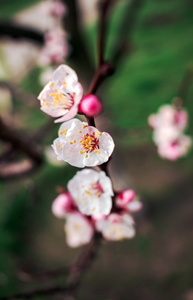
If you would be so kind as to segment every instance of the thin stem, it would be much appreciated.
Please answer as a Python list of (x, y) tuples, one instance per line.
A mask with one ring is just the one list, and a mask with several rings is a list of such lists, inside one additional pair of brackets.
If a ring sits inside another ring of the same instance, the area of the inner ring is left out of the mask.
[(80, 13), (78, 10), (78, 1), (74, 0), (62, 0), (64, 3), (68, 8), (68, 13), (64, 18), (63, 25), (64, 23), (64, 29), (68, 32), (69, 36), (69, 40), (72, 50), (69, 58), (68, 59), (69, 64), (73, 67), (77, 69), (77, 65), (80, 71), (79, 78), (81, 78), (81, 81), (88, 82), (88, 80), (92, 75), (94, 71), (93, 65), (89, 58), (91, 57), (88, 54), (88, 49), (85, 45), (84, 40), (81, 33), (81, 26), (79, 18)]
[(130, 0), (126, 5), (124, 10), (124, 14), (117, 33), (117, 38), (111, 52), (111, 61), (117, 66), (121, 59), (132, 50), (131, 39), (132, 31), (134, 26), (136, 22), (138, 12), (141, 6), (142, 6), (143, 0)]
[(178, 96), (185, 100), (187, 97), (188, 90), (190, 86), (191, 81), (193, 76), (193, 70), (192, 66), (190, 67), (188, 67), (184, 76), (184, 77), (181, 82), (179, 88), (178, 92)]
[(104, 60), (104, 54), (105, 40), (106, 26), (106, 22), (109, 5), (111, 4), (112, 0), (104, 0), (100, 8), (100, 17), (101, 15), (99, 22), (99, 31), (98, 48), (98, 66), (100, 66), (103, 64)]

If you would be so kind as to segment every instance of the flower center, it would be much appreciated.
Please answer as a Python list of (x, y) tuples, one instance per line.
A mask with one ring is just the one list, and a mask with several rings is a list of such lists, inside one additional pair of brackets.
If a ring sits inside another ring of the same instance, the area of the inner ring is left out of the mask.
[(100, 184), (101, 183), (98, 182), (91, 184), (89, 186), (88, 185), (84, 191), (83, 195), (87, 194), (86, 195), (86, 198), (89, 197), (97, 196), (100, 200), (101, 194), (105, 193), (104, 192), (103, 189)]
[[(52, 105), (57, 106), (59, 106), (65, 109), (69, 109), (68, 110), (74, 105), (74, 94), (70, 94), (69, 92), (65, 91), (58, 91), (57, 88), (53, 88), (54, 93), (50, 93), (50, 95), (53, 99)], [(50, 86), (54, 87), (54, 83), (52, 82), (51, 82)], [(63, 82), (64, 87), (66, 86), (66, 82), (65, 85)]]
[(91, 188), (93, 191), (93, 193), (99, 197), (104, 193), (104, 191), (102, 187), (99, 182), (95, 182), (97, 183), (91, 184)]
[(82, 145), (82, 148), (88, 153), (89, 151), (89, 153), (94, 151), (95, 150), (99, 149), (99, 142), (98, 138), (95, 137), (94, 133), (92, 134), (88, 134), (87, 132), (86, 136), (84, 133), (83, 138), (83, 139), (79, 141)]
[[(87, 153), (96, 152), (94, 153), (100, 154), (99, 145), (99, 138), (98, 140), (97, 136), (103, 134), (99, 132), (100, 133), (91, 133), (83, 134), (83, 139), (78, 141), (80, 142), (83, 149), (82, 151), (79, 151), (79, 155), (80, 154)], [(86, 158), (89, 156), (86, 154)], [(80, 130), (79, 132), (81, 133)]]

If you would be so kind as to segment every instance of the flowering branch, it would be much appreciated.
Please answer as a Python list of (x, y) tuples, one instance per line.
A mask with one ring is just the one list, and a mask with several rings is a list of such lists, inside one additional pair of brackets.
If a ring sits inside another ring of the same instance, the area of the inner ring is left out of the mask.
[[(30, 298), (37, 296), (63, 292), (70, 294), (76, 289), (80, 281), (81, 276), (84, 272), (95, 256), (102, 236), (108, 240), (118, 240), (124, 238), (132, 238), (135, 234), (134, 224), (132, 216), (126, 213), (136, 209), (135, 193), (131, 190), (127, 190), (119, 194), (119, 198), (112, 200), (113, 193), (111, 181), (108, 175), (107, 165), (114, 149), (114, 143), (112, 138), (107, 132), (101, 132), (96, 128), (92, 128), (88, 126), (95, 126), (94, 115), (85, 114), (88, 124), (84, 123), (77, 119), (72, 119), (77, 113), (79, 104), (82, 98), (83, 92), (82, 85), (78, 82), (78, 78), (76, 72), (66, 65), (62, 65), (54, 72), (52, 81), (47, 84), (38, 97), (40, 101), (42, 111), (58, 119), (54, 122), (64, 122), (59, 129), (59, 136), (54, 142), (53, 147), (59, 161), (62, 159), (73, 165), (82, 168), (86, 166), (92, 167), (97, 166), (104, 172), (96, 172), (91, 169), (85, 169), (77, 173), (68, 184), (68, 189), (69, 193), (64, 193), (58, 196), (55, 200), (52, 206), (52, 210), (55, 215), (66, 220), (65, 227), (67, 242), (71, 247), (76, 247), (87, 243), (91, 241), (89, 245), (78, 258), (74, 264), (69, 268), (69, 274), (66, 283), (64, 287), (53, 287), (49, 289), (30, 292), (25, 294), (19, 294), (12, 297), (6, 297), (1, 299), (7, 299)], [(109, 62), (104, 59), (105, 37), (108, 10), (112, 1), (110, 0), (104, 0), (101, 6), (100, 23), (99, 29), (98, 66), (94, 77), (88, 90), (88, 95), (93, 96), (105, 78), (113, 74), (114, 68)], [(77, 39), (75, 42), (80, 39), (76, 10), (76, 0), (67, 1), (74, 15), (75, 23), (72, 27), (72, 31)], [(44, 272), (44, 275), (51, 276), (65, 272), (68, 268), (61, 268), (57, 271)], [(59, 211), (58, 206), (64, 203), (63, 211)], [(74, 48), (81, 52), (79, 45), (74, 44)], [(76, 59), (82, 63), (81, 58), (75, 55)], [(115, 211), (115, 201), (119, 208)], [(83, 185), (81, 181), (83, 177), (85, 180)], [(65, 153), (71, 153), (64, 158)], [(73, 234), (77, 227), (77, 233)]]

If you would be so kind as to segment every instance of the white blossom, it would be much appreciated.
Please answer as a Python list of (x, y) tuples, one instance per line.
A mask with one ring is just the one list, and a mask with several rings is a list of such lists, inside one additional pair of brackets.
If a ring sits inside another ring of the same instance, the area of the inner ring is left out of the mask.
[(81, 121), (77, 119), (73, 119), (64, 123), (60, 126), (59, 133), (59, 137), (54, 140), (53, 147), (57, 156), (58, 160), (63, 160), (74, 166), (81, 168), (88, 166), (94, 166), (99, 165), (107, 161), (111, 155), (114, 149), (114, 143), (112, 137), (108, 133), (104, 132), (99, 132), (99, 130), (94, 127), (90, 126), (85, 122), (81, 122)]
[(69, 181), (68, 185), (68, 189), (73, 199), (81, 213), (87, 215), (99, 215), (97, 214), (105, 215), (109, 214), (112, 207), (112, 199), (113, 193), (111, 181), (102, 170), (100, 173), (90, 169), (85, 169), (80, 171)]
[(41, 110), (53, 117), (61, 117), (54, 122), (62, 122), (70, 119), (74, 117), (77, 113), (78, 109), (78, 105), (82, 97), (83, 93), (83, 89), (81, 85), (78, 81), (78, 77), (74, 70), (72, 70), (68, 65), (62, 65), (57, 68), (53, 74), (52, 81), (47, 84), (39, 95), (38, 98), (41, 104)]
[(128, 238), (133, 238), (135, 235), (134, 221), (132, 217), (128, 214), (125, 213), (121, 215), (116, 213), (113, 213), (108, 216), (107, 217), (102, 219), (96, 220), (95, 225), (97, 230), (101, 232), (104, 238), (110, 241), (117, 241), (122, 240)]
[(77, 212), (75, 213), (71, 213), (67, 214), (66, 219), (65, 227), (64, 227), (66, 234), (66, 238), (68, 246), (73, 247), (78, 247), (82, 245), (86, 244), (90, 242), (92, 238), (94, 230), (92, 225), (87, 218), (81, 215), (81, 214)]

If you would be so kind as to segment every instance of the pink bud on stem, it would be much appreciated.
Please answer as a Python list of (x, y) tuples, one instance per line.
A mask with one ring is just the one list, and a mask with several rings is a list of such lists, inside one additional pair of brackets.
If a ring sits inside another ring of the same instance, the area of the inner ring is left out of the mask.
[(79, 112), (84, 114), (90, 117), (92, 117), (96, 116), (100, 114), (102, 110), (102, 105), (99, 99), (99, 98), (92, 94), (88, 94), (90, 95), (85, 96), (81, 101), (79, 105)]

